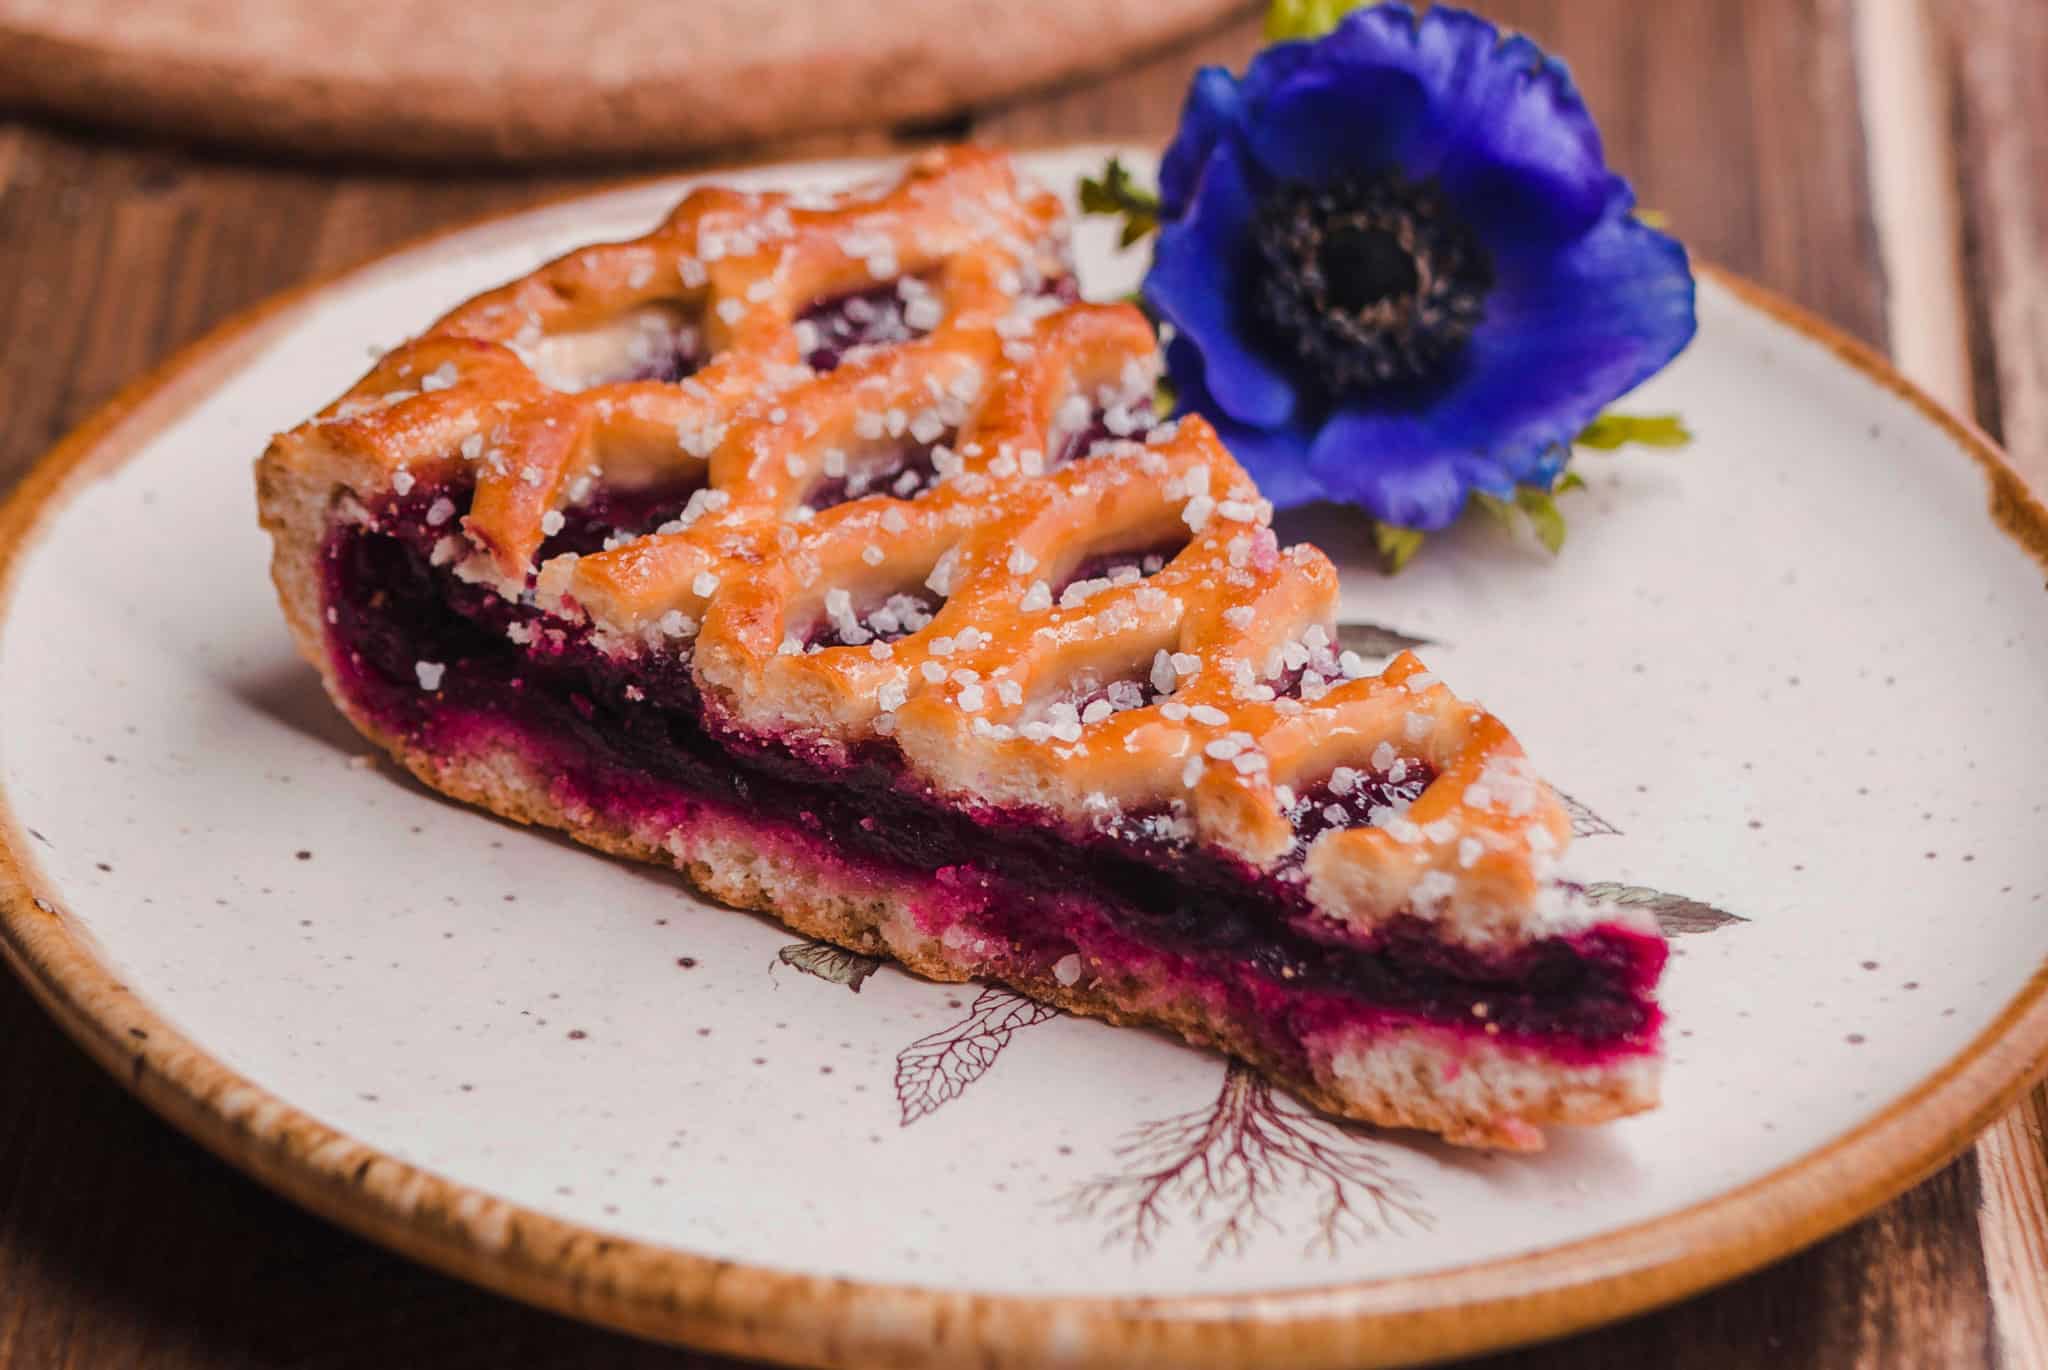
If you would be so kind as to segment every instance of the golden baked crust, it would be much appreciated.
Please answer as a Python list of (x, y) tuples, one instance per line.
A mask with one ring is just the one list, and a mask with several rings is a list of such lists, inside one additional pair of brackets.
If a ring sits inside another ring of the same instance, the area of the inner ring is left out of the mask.
[[(1333, 644), (1336, 570), (1314, 547), (1279, 547), (1259, 491), (1199, 417), (1153, 427), (1148, 414), (1157, 365), (1151, 328), (1132, 307), (1066, 303), (1047, 286), (1061, 271), (1063, 225), (1056, 201), (1021, 189), (998, 154), (960, 148), (919, 157), (899, 183), (825, 198), (698, 190), (646, 238), (580, 250), (466, 304), (387, 356), (335, 406), (274, 441), (257, 465), (261, 512), (276, 541), (274, 572), (297, 637), (346, 713), (430, 784), (511, 817), (562, 827), (601, 848), (676, 863), (706, 889), (851, 945), (876, 942), (917, 970), (954, 979), (973, 970), (888, 933), (890, 900), (863, 923), (832, 898), (776, 893), (694, 853), (689, 834), (623, 836), (515, 775), (516, 752), (431, 756), (355, 709), (329, 661), (317, 569), (328, 530), (420, 485), (474, 488), (434, 555), (457, 575), (536, 605), (621, 655), (686, 653), (706, 709), (723, 726), (841, 755), (885, 737), (930, 792), (968, 806), (1029, 809), (1087, 828), (1130, 814), (1164, 815), (1177, 834), (1304, 883), (1316, 911), (1366, 932), (1394, 916), (1427, 919), (1445, 942), (1504, 946), (1641, 916), (1591, 911), (1552, 876), (1570, 821), (1499, 720), (1455, 696), (1408, 653), (1376, 674)], [(1534, 1121), (1586, 1121), (1654, 1103), (1655, 1060), (1633, 1060), (1507, 1109), (1532, 1067), (1493, 1043), (1491, 1076), (1460, 1054), (1404, 1101), (1382, 1078), (1395, 1043), (1325, 1043), (1317, 1078), (1288, 1082), (1332, 1110), (1508, 1146)], [(701, 480), (680, 517), (589, 555), (535, 556), (595, 481), (625, 485)], [(805, 315), (821, 299), (893, 287), (913, 335), (847, 351), (833, 370), (812, 371)], [(1297, 831), (1309, 791), (1410, 767), (1434, 777), (1411, 803), (1315, 833), (1302, 854)], [(1218, 1036), (1196, 1007), (1036, 981), (1019, 987), (1082, 1010)], [(942, 601), (901, 636), (871, 631), (869, 611), (907, 592)], [(907, 445), (930, 451), (932, 468), (861, 494), (861, 473), (889, 471)], [(682, 381), (618, 379), (648, 360), (689, 351), (702, 363)], [(1156, 565), (1073, 580), (1108, 555), (1150, 551)], [(1076, 446), (1094, 423), (1134, 436)], [(826, 488), (856, 496), (814, 508)], [(1257, 1061), (1251, 1041), (1224, 1044)]]

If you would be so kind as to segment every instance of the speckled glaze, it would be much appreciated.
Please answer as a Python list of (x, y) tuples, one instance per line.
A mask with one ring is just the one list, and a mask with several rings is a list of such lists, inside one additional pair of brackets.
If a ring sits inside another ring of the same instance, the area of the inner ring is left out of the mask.
[[(1472, 528), (1392, 582), (1347, 565), (1346, 615), (1432, 640), (1424, 660), (1505, 717), (1577, 809), (1571, 868), (1599, 897), (1650, 903), (1676, 939), (1663, 997), (1673, 1052), (1662, 1111), (1560, 1141), (1542, 1157), (1479, 1159), (1318, 1121), (1208, 1053), (799, 945), (769, 922), (703, 905), (671, 880), (448, 805), (373, 765), (292, 653), (265, 579), (244, 460), (442, 302), (519, 272), (570, 243), (634, 230), (676, 196), (671, 182), (506, 219), (402, 254), (229, 331), (123, 399), (52, 458), (0, 517), (0, 891), (6, 954), (85, 1045), (177, 1124), (299, 1201), (409, 1252), (511, 1293), (648, 1334), (803, 1362), (1366, 1365), (1455, 1352), (1572, 1328), (1719, 1280), (1845, 1222), (1963, 1143), (2043, 1060), (2048, 741), (2035, 725), (2048, 645), (2040, 604), (2044, 516), (1989, 447), (1854, 351), (1732, 281), (1704, 285), (1700, 343), (1631, 407), (1682, 410), (1701, 437), (1690, 452), (1591, 456), (1561, 561)], [(1095, 296), (1127, 289), (1135, 270), (1092, 225), (1079, 242), (1083, 282)], [(1364, 539), (1347, 515), (1311, 512), (1290, 527), (1338, 556)], [(1206, 1135), (1242, 1141), (1253, 1161), (1198, 1184)], [(1066, 185), (1098, 152), (1038, 158), (1045, 179)], [(806, 167), (761, 176), (816, 182), (873, 168)]]

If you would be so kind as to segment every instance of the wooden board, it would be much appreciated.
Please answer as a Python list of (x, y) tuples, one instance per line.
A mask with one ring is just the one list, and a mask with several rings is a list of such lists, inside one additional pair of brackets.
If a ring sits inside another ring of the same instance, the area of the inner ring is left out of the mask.
[[(1962, 0), (1937, 7), (1944, 103), (1953, 125), (1944, 131), (1956, 146), (1957, 213), (1973, 404), (1981, 423), (2018, 454), (2016, 465), (2040, 487), (2048, 487), (2048, 84), (2048, 6), (1991, 0)], [(2007, 1365), (2039, 1364), (2048, 1358), (2048, 1087), (2043, 1087), (1989, 1131), (1977, 1147), (1983, 1178), (1983, 1238), (2001, 1350)]]
[(730, 146), (809, 131), (936, 120), (1080, 73), (1107, 71), (1123, 60), (1245, 8), (1241, 0), (855, 0), (586, 0), (575, 4), (426, 0), (150, 0), (0, 0), (0, 103), (86, 122), (266, 148), (408, 163), (604, 159)]

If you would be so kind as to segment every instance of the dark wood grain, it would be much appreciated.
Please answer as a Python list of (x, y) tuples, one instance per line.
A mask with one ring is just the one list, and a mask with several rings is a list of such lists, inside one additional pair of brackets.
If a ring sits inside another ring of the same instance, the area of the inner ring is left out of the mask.
[(2048, 484), (2048, 79), (2048, 7), (1995, 0), (1958, 0), (1940, 10), (1961, 176), (1962, 223), (1979, 420), (2003, 439), (2036, 480)]
[[(2040, 488), (2048, 488), (2048, 80), (2048, 5), (1959, 0), (1940, 9), (1941, 43), (1957, 153), (1965, 302), (1976, 418), (2005, 443), (2016, 465)], [(1988, 1135), (1983, 1146), (1987, 1258), (1997, 1288), (2003, 1349), (2009, 1364), (2048, 1363), (2048, 1086), (2042, 1086)]]
[(636, 155), (684, 155), (739, 141), (943, 116), (968, 103), (1113, 69), (1123, 60), (1211, 25), (1257, 0), (1039, 0), (1027, 5), (992, 5), (983, 0), (893, 0), (886, 15), (839, 0), (699, 0), (683, 5), (624, 0), (450, 6), (438, 0), (384, 0), (358, 7), (318, 0), (155, 0), (146, 23), (122, 22), (138, 12), (134, 0), (0, 0), (0, 99), (17, 108), (129, 130), (164, 131), (292, 155), (370, 155), (411, 165), (467, 168), (513, 162), (584, 165)]
[[(719, 1364), (631, 1342), (504, 1302), (412, 1266), (309, 1218), (250, 1184), (153, 1120), (59, 1036), (10, 977), (0, 983), (0, 1366), (299, 1367), (621, 1367)], [(103, 140), (84, 132), (0, 124), (0, 487), (123, 383), (240, 306), (433, 227), (560, 192), (571, 180), (404, 176), (345, 166), (290, 167)], [(1885, 341), (1885, 299), (1866, 192), (1846, 0), (1503, 0), (1482, 7), (1568, 54), (1619, 164), (1701, 255), (1755, 276), (1871, 342)], [(1986, 1269), (1978, 1239), (1979, 1167), (1968, 1157), (1861, 1224), (1782, 1265), (1675, 1308), (1592, 1334), (1484, 1361), (1494, 1370), (1546, 1367), (1984, 1366), (1996, 1363)], [(1248, 23), (1155, 58), (1119, 77), (983, 113), (975, 134), (1015, 142), (1165, 136), (1196, 61), (1240, 62), (1258, 40)], [(2048, 449), (2048, 384), (1997, 405), (2048, 364), (2048, 332), (1980, 306), (1987, 412)], [(1970, 202), (1980, 300), (2027, 269), (2004, 214), (2041, 229), (2048, 140), (2031, 150), (2034, 199), (2016, 209), (1996, 196)], [(1958, 104), (1974, 158), (2014, 157), (1993, 135), (2008, 106)], [(2047, 130), (2040, 81), (2001, 95)], [(811, 141), (802, 153), (886, 145), (873, 136)], [(1974, 0), (1964, 8), (2015, 14), (2029, 7)], [(2048, 71), (2048, 40), (2029, 69)]]

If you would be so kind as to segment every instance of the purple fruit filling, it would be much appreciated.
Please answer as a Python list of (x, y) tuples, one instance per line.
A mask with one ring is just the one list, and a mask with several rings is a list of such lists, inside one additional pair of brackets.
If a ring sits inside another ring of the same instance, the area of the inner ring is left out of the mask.
[(805, 363), (821, 373), (836, 369), (847, 353), (859, 347), (908, 341), (929, 332), (937, 302), (923, 278), (908, 277), (866, 290), (820, 301), (798, 317), (797, 329)]
[(562, 526), (544, 542), (537, 556), (540, 561), (564, 554), (588, 555), (605, 550), (607, 542), (644, 535), (681, 515), (693, 494), (705, 484), (700, 476), (681, 480), (666, 480), (646, 487), (596, 487), (583, 501), (564, 510)]
[[(866, 346), (907, 342), (928, 334), (944, 314), (935, 282), (930, 275), (906, 275), (872, 287), (819, 300), (801, 313), (795, 322), (804, 363), (820, 373), (836, 369), (851, 351)], [(1038, 293), (1071, 304), (1079, 299), (1078, 280), (1069, 274), (1051, 276), (1041, 282)]]
[[(431, 550), (446, 528), (425, 521), (434, 499), (461, 491), (417, 491), (382, 508), (368, 525), (337, 525), (323, 552), (330, 645), (355, 708), (431, 750), (454, 749), (480, 736), (515, 738), (552, 778), (616, 819), (706, 806), (828, 846), (834, 859), (891, 876), (918, 876), (977, 893), (973, 932), (1005, 947), (1039, 974), (1081, 944), (1099, 968), (1105, 948), (1127, 948), (1130, 967), (1161, 962), (1256, 1025), (1275, 1050), (1299, 1052), (1302, 1033), (1350, 1023), (1417, 1022), (1495, 1036), (1585, 1063), (1654, 1049), (1661, 1016), (1652, 995), (1666, 952), (1660, 939), (1610, 924), (1497, 952), (1440, 942), (1426, 920), (1404, 916), (1367, 939), (1321, 915), (1309, 904), (1297, 865), (1308, 840), (1329, 827), (1360, 824), (1372, 808), (1419, 793), (1432, 777), (1417, 765), (1397, 774), (1350, 771), (1302, 794), (1289, 814), (1301, 839), (1292, 863), (1268, 874), (1184, 839), (1167, 815), (1129, 816), (1107, 830), (1074, 831), (1033, 812), (965, 811), (920, 789), (890, 745), (874, 744), (831, 764), (771, 739), (733, 736), (708, 726), (686, 655), (672, 652), (607, 658), (585, 633), (432, 565)], [(550, 545), (571, 551), (666, 518), (688, 493), (601, 493), (571, 512)], [(422, 663), (439, 668), (436, 690), (422, 689)]]
[(676, 334), (671, 345), (655, 355), (645, 357), (626, 374), (604, 380), (635, 381), (680, 382), (697, 372), (708, 359), (701, 335), (695, 328), (684, 328)]
[(881, 460), (868, 459), (860, 468), (839, 476), (829, 476), (809, 489), (803, 502), (817, 512), (873, 494), (886, 493), (900, 499), (911, 499), (929, 489), (937, 472), (936, 456), (938, 447), (950, 444), (955, 434), (948, 430), (930, 442), (919, 442), (908, 436)]
[(876, 641), (893, 642), (919, 631), (929, 623), (943, 603), (941, 598), (923, 586), (892, 593), (882, 600), (851, 611), (851, 618), (821, 621), (803, 641), (806, 650), (818, 650), (838, 646), (862, 646)]
[(1100, 552), (1085, 558), (1048, 587), (1055, 600), (1077, 585), (1083, 585), (1085, 594), (1092, 583), (1105, 582), (1110, 585), (1125, 584), (1157, 574), (1184, 549), (1188, 539), (1182, 538), (1172, 542), (1120, 551)]

